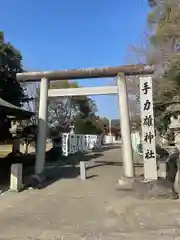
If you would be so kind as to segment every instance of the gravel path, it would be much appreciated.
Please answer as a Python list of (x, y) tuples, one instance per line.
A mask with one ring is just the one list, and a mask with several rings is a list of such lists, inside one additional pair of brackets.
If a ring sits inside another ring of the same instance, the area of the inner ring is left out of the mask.
[[(131, 192), (122, 192), (117, 190), (117, 182), (122, 172), (122, 168), (119, 163), (120, 153), (120, 149), (114, 149), (103, 152), (89, 164), (88, 174), (89, 178), (85, 181), (80, 181), (78, 174), (67, 174), (73, 169), (56, 169), (56, 171), (62, 172), (62, 178), (42, 190), (29, 190), (19, 193), (6, 193), (0, 196), (0, 239), (4, 240), (8, 239), (19, 240), (33, 239), (40, 240), (56, 240), (60, 239), (71, 240), (81, 239), (92, 240), (100, 239), (105, 240), (142, 240), (155, 240), (153, 239), (163, 240), (180, 239), (180, 202), (171, 200), (153, 200), (149, 201), (136, 199), (131, 196)], [(67, 171), (64, 175), (62, 171)]]

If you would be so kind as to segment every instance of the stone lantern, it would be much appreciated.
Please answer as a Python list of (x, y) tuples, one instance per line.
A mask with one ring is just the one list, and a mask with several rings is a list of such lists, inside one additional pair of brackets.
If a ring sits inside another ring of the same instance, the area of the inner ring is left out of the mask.
[(169, 122), (168, 126), (169, 130), (173, 133), (173, 138), (172, 140), (178, 149), (180, 150), (180, 98), (179, 96), (175, 96), (173, 99), (172, 104), (168, 105), (168, 108), (167, 106), (165, 114), (169, 115)]
[(22, 128), (19, 123), (20, 122), (18, 122), (14, 120), (12, 120), (11, 123), (11, 128), (9, 129), (11, 134), (12, 134), (13, 139), (12, 152), (12, 153), (16, 155), (16, 154), (20, 153), (20, 133), (22, 132)]

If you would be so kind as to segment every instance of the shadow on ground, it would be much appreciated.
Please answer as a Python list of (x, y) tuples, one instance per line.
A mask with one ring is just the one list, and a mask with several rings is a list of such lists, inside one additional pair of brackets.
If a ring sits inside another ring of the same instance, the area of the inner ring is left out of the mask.
[(101, 152), (115, 149), (121, 149), (121, 145), (119, 144), (115, 145), (103, 145), (100, 149), (96, 149), (92, 151), (94, 152), (98, 152), (103, 151)]
[[(38, 184), (38, 189), (46, 188), (48, 186), (61, 179), (74, 179), (79, 177), (80, 175), (80, 169), (79, 165), (80, 161), (84, 161), (87, 162), (87, 170), (104, 166), (123, 166), (123, 162), (113, 161), (102, 161), (96, 160), (100, 157), (104, 157), (103, 151), (100, 152), (94, 152), (86, 154), (80, 153), (75, 154), (67, 157), (63, 157), (60, 162), (50, 165), (46, 167), (45, 176), (46, 180), (39, 185)], [(140, 168), (142, 169), (143, 164), (139, 163), (134, 163), (134, 167)], [(91, 175), (86, 178), (93, 178), (97, 177), (97, 175)]]
[[(63, 161), (47, 166), (45, 170), (45, 181), (44, 181), (36, 187), (39, 189), (47, 188), (46, 187), (61, 179), (69, 179), (78, 178), (80, 175), (80, 169), (79, 165), (80, 161), (83, 161), (88, 162), (95, 159), (100, 157), (104, 155), (100, 153), (93, 153), (90, 155), (85, 155), (80, 153), (72, 156), (70, 156), (66, 159), (63, 159)], [(91, 175), (86, 178), (89, 179), (97, 177), (97, 175)]]
[[(80, 171), (79, 165), (80, 161), (84, 161), (88, 163), (88, 169), (95, 168), (107, 165), (123, 166), (122, 162), (102, 161), (95, 160), (104, 156), (104, 152), (120, 148), (120, 145), (110, 146), (105, 145), (100, 149), (92, 150), (94, 151), (90, 153), (80, 153), (82, 152), (67, 156), (69, 157), (60, 156), (59, 148), (55, 150), (54, 148), (46, 153), (46, 166), (43, 180), (35, 179), (31, 177), (34, 173), (35, 157), (35, 153), (27, 156), (21, 156), (18, 158), (14, 158), (14, 156), (9, 156), (1, 160), (0, 161), (0, 191), (5, 191), (9, 189), (10, 181), (10, 168), (12, 163), (17, 163), (19, 162), (23, 164), (23, 177), (26, 188), (31, 187), (41, 189), (46, 187), (52, 184), (60, 179), (71, 179), (79, 177)], [(143, 165), (136, 162), (135, 167), (140, 167)], [(93, 178), (97, 177), (97, 175), (87, 177), (89, 178)]]
[[(93, 159), (95, 159), (101, 156), (103, 156), (102, 152), (105, 151), (111, 148), (105, 147), (105, 149), (101, 149), (99, 152), (99, 150), (90, 154), (79, 153), (66, 157), (63, 156), (59, 157), (60, 155), (59, 147), (58, 149), (53, 149), (47, 152), (46, 155), (46, 164), (47, 166), (45, 170), (45, 175), (47, 176), (47, 180), (45, 184), (46, 185), (52, 184), (54, 182), (60, 179), (61, 178), (76, 178), (79, 176), (80, 172), (79, 167), (78, 165), (80, 161), (87, 161), (87, 162)], [(22, 163), (23, 165), (23, 178), (26, 186), (30, 184), (25, 182), (29, 182), (29, 176), (33, 175), (34, 173), (35, 157), (36, 157), (35, 153), (33, 154), (29, 154), (25, 156), (26, 155), (20, 154), (21, 155), (15, 157), (14, 155), (10, 154), (9, 155), (2, 158), (0, 158), (0, 193), (1, 193), (9, 189), (10, 181), (10, 174), (11, 164), (16, 163)]]
[[(44, 188), (48, 186), (61, 179), (71, 179), (76, 178), (80, 176), (80, 169), (79, 165), (80, 161), (91, 162), (92, 160), (94, 165), (95, 161), (94, 160), (100, 157), (103, 157), (104, 155), (103, 153), (109, 150), (120, 149), (120, 145), (113, 145), (107, 146), (109, 145), (105, 145), (100, 149), (94, 149), (92, 152), (88, 153), (77, 152), (76, 154), (70, 155), (67, 157), (61, 156), (61, 160), (56, 163), (52, 163), (51, 165), (47, 166), (45, 172), (45, 176), (46, 180), (41, 184), (37, 187), (40, 189)], [(97, 175), (91, 175), (87, 177), (89, 179), (97, 177)], [(100, 166), (104, 166), (104, 162), (103, 164), (99, 165)]]
[[(93, 166), (89, 166), (88, 169), (99, 167), (107, 165), (108, 167), (108, 165), (111, 166), (123, 166), (123, 164), (124, 163), (120, 162), (115, 161), (117, 162), (109, 161), (95, 161)], [(141, 163), (134, 163), (134, 167), (143, 167), (143, 164)]]

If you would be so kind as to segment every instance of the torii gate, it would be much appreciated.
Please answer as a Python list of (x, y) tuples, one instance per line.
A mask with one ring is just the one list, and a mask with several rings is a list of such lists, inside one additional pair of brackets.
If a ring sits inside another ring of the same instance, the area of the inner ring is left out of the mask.
[[(69, 96), (91, 95), (95, 95), (118, 94), (118, 101), (120, 117), (121, 131), (123, 145), (122, 149), (122, 153), (124, 168), (124, 176), (128, 178), (134, 178), (133, 156), (133, 152), (131, 144), (130, 126), (126, 80), (126, 76), (131, 76), (136, 75), (140, 76), (140, 82), (143, 82), (145, 85), (150, 84), (146, 89), (151, 89), (150, 99), (152, 100), (152, 78), (151, 76), (154, 72), (152, 67), (144, 65), (128, 65), (124, 66), (111, 67), (99, 68), (92, 68), (68, 70), (38, 72), (26, 72), (17, 74), (17, 80), (24, 82), (30, 82), (41, 81), (40, 88), (39, 117), (37, 149), (35, 171), (36, 174), (40, 174), (43, 172), (45, 163), (46, 140), (47, 118), (47, 103), (48, 97)], [(64, 89), (58, 89), (48, 90), (49, 81), (56, 80), (65, 80), (99, 78), (108, 78), (111, 77), (117, 77), (117, 86), (91, 87)], [(155, 140), (152, 146), (152, 138), (151, 141), (152, 149), (144, 148), (144, 160), (150, 159), (151, 161), (144, 161), (145, 175), (145, 179), (157, 179), (156, 157), (151, 154), (153, 156), (147, 155), (151, 152), (155, 155)], [(153, 137), (154, 129), (154, 122), (151, 126), (151, 132)], [(153, 105), (151, 109), (151, 114), (153, 114)]]

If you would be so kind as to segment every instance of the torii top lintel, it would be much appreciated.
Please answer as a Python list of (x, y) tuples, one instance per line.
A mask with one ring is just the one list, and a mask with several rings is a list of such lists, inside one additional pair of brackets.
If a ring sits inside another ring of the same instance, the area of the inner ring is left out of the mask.
[(78, 79), (99, 78), (103, 78), (114, 77), (121, 73), (127, 76), (136, 75), (149, 75), (154, 73), (154, 70), (152, 66), (137, 64), (138, 65), (133, 65), (117, 66), (113, 67), (95, 68), (75, 69), (69, 70), (71, 69), (57, 71), (53, 71), (35, 72), (31, 72), (17, 73), (17, 80), (22, 81), (30, 82), (39, 81), (43, 78), (47, 78), (49, 80), (64, 80), (69, 79), (67, 80)]

